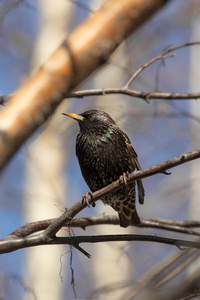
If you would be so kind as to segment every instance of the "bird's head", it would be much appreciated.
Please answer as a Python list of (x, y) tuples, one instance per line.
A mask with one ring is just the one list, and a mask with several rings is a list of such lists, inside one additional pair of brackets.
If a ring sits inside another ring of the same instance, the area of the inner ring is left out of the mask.
[(79, 114), (69, 113), (63, 113), (63, 115), (67, 116), (74, 119), (75, 120), (79, 123), (80, 129), (86, 129), (100, 127), (108, 127), (115, 124), (114, 120), (110, 117), (110, 115), (103, 111), (92, 109), (94, 110), (89, 110)]

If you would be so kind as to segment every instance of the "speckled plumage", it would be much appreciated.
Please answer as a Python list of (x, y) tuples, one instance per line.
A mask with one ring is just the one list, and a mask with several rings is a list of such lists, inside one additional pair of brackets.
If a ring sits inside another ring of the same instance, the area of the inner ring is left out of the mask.
[[(125, 173), (132, 173), (135, 169), (139, 170), (141, 169), (137, 159), (137, 155), (127, 135), (120, 129), (109, 115), (105, 112), (97, 110), (90, 110), (78, 115), (72, 114), (66, 114), (79, 122), (80, 130), (76, 140), (76, 154), (78, 158), (82, 174), (91, 191), (94, 192), (106, 186), (116, 180)], [(112, 206), (119, 214), (120, 222), (120, 226), (125, 227), (129, 226), (131, 224), (139, 224), (140, 220), (137, 213), (135, 205), (135, 182), (129, 184), (128, 188), (125, 187), (107, 196), (102, 199), (103, 202)], [(139, 201), (142, 205), (144, 201), (144, 188), (141, 180), (137, 181)]]

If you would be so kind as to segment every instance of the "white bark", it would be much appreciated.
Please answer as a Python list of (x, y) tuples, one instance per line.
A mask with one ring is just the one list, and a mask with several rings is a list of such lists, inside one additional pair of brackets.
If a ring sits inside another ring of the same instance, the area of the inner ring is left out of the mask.
[[(61, 146), (58, 133), (59, 126), (62, 121), (59, 112), (51, 120), (46, 128), (28, 147), (28, 162), (26, 168), (27, 178), (26, 191), (24, 197), (25, 221), (28, 222), (50, 218), (53, 218), (61, 214), (60, 209), (64, 209), (67, 205), (64, 201), (67, 188), (67, 182), (61, 171), (64, 163), (67, 159), (67, 153)], [(36, 295), (37, 299), (46, 299), (50, 300), (61, 299), (64, 291), (64, 285), (59, 275), (60, 267), (60, 256), (66, 252), (66, 247), (62, 246), (42, 247), (28, 249), (26, 253), (27, 257), (27, 262), (24, 269), (26, 280), (33, 289)], [(39, 67), (57, 47), (67, 33), (67, 23), (70, 19), (70, 9), (72, 6), (67, 1), (61, 0), (57, 1), (39, 0), (39, 9), (41, 13), (40, 20), (40, 31), (35, 49), (35, 55), (33, 59), (33, 70)]]

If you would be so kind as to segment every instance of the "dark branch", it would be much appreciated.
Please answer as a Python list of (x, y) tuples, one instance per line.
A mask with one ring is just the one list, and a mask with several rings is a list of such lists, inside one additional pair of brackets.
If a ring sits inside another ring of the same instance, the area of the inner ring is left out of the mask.
[(153, 242), (171, 245), (177, 246), (180, 250), (182, 246), (183, 247), (190, 247), (200, 249), (200, 242), (191, 241), (161, 237), (153, 235), (133, 235), (129, 234), (119, 235), (104, 235), (98, 236), (100, 235), (87, 236), (59, 237), (55, 237), (50, 241), (44, 240), (41, 233), (36, 236), (32, 236), (25, 238), (16, 238), (12, 240), (4, 240), (0, 241), (0, 254), (11, 252), (19, 249), (36, 246), (42, 245), (65, 244), (71, 245), (89, 257), (89, 254), (78, 245), (81, 243), (96, 243), (103, 242), (126, 241), (134, 241)]
[[(200, 150), (194, 150), (196, 151), (186, 153), (167, 161), (146, 169), (139, 171), (135, 171), (129, 175), (127, 179), (127, 183), (129, 183), (139, 179), (151, 176), (160, 173), (162, 173), (167, 170), (195, 159), (200, 158)], [(72, 220), (77, 213), (84, 209), (87, 205), (86, 203), (82, 203), (82, 201), (79, 201), (62, 215), (52, 224), (44, 231), (44, 233), (47, 239), (51, 239), (64, 225)], [(112, 192), (117, 191), (118, 189), (123, 187), (124, 183), (118, 180), (100, 190), (92, 194), (92, 198), (90, 195), (88, 196), (89, 204), (91, 204), (104, 197)]]
[(178, 248), (183, 247), (190, 247), (200, 249), (200, 242), (190, 241), (178, 239), (169, 238), (161, 237), (153, 235), (137, 235), (125, 234), (123, 235), (101, 235), (85, 236), (63, 237), (56, 237), (52, 242), (52, 244), (69, 244), (74, 245), (81, 243), (96, 243), (103, 242), (124, 241), (135, 241), (150, 242), (154, 242), (171, 245), (177, 246)]
[[(40, 245), (45, 245), (54, 243), (59, 240), (56, 237), (56, 233), (64, 226), (73, 224), (73, 218), (88, 205), (81, 200), (66, 211), (57, 219), (42, 221), (38, 223), (33, 223), (27, 227), (27, 225), (15, 231), (5, 238), (0, 241), (0, 253), (10, 252), (18, 249), (28, 247)], [(183, 154), (170, 160), (146, 169), (140, 171), (136, 171), (132, 173), (128, 176), (127, 181), (129, 183), (138, 179), (148, 177), (160, 173), (162, 173), (169, 169), (185, 163), (191, 160), (196, 159), (200, 157), (200, 150), (195, 150), (195, 151)], [(118, 180), (100, 190), (92, 194), (92, 197), (88, 196), (90, 204), (94, 203), (98, 200), (112, 192), (122, 188), (124, 183)], [(166, 224), (164, 225), (157, 225), (165, 229), (187, 233), (198, 235), (198, 234), (189, 230), (176, 227), (173, 228)], [(32, 233), (40, 230), (44, 230), (44, 231), (34, 236), (26, 236)], [(79, 242), (75, 243), (76, 244), (68, 243), (78, 249), (82, 252), (84, 252), (84, 250), (79, 249)], [(144, 219), (141, 226), (150, 226), (153, 224), (146, 224)], [(91, 225), (92, 218), (87, 218), (87, 220)], [(142, 240), (143, 235), (139, 237), (138, 240)], [(120, 222), (116, 218), (114, 222)], [(191, 247), (193, 247), (193, 242), (190, 243)], [(181, 244), (182, 246), (190, 244)], [(80, 226), (84, 228), (86, 226)], [(175, 245), (179, 246), (179, 243)]]

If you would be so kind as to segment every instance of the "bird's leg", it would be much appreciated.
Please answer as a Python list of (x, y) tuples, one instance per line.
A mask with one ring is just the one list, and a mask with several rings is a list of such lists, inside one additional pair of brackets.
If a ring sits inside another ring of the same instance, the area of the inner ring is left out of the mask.
[[(92, 192), (86, 192), (86, 194), (82, 196), (82, 204), (86, 203), (87, 206), (90, 207), (89, 202), (88, 196), (89, 197), (90, 195), (91, 199), (93, 197)], [(95, 207), (95, 203), (93, 203), (92, 206)]]
[(89, 192), (86, 192), (86, 194), (82, 196), (82, 204), (86, 203), (87, 206), (90, 207), (88, 198), (89, 194)]
[(129, 186), (127, 182), (127, 178), (129, 174), (127, 170), (126, 174), (125, 171), (121, 177), (120, 175), (120, 180), (122, 178), (125, 188), (125, 192), (128, 193), (129, 190)]

